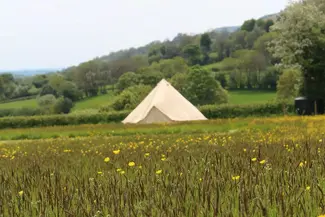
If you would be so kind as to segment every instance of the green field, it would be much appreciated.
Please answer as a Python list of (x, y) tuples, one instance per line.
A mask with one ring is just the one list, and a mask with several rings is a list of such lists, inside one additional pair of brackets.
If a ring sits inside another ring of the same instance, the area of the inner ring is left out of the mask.
[[(270, 101), (275, 98), (275, 92), (256, 91), (241, 90), (237, 91), (229, 91), (229, 104), (247, 104), (262, 103)], [(78, 111), (88, 109), (97, 109), (104, 105), (108, 104), (112, 100), (113, 94), (111, 91), (110, 93), (90, 98), (77, 102), (72, 111)], [(37, 103), (35, 99), (29, 99), (31, 100), (26, 100), (7, 103), (0, 104), (0, 108), (8, 108), (6, 109), (15, 108), (23, 108), (21, 107), (29, 108), (33, 108), (37, 107)]]
[(102, 105), (106, 105), (107, 104), (111, 101), (113, 96), (113, 92), (109, 92), (108, 94), (96, 96), (96, 97), (89, 98), (84, 100), (78, 101), (73, 109), (73, 111), (89, 109), (97, 109), (101, 107)]
[(271, 101), (275, 99), (276, 94), (275, 92), (267, 91), (255, 91), (245, 90), (241, 90), (239, 91), (229, 91), (229, 103), (232, 104), (245, 104), (266, 103)]
[(20, 108), (34, 108), (38, 106), (37, 103), (36, 99), (27, 99), (29, 100), (24, 100), (11, 102), (7, 103), (1, 103), (0, 106), (1, 109), (5, 109)]

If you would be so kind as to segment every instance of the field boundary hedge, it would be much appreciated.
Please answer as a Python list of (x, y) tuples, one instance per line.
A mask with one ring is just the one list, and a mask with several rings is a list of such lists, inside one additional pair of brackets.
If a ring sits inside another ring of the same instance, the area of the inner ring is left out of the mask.
[[(0, 119), (1, 117), (16, 116), (30, 116), (41, 115), (42, 112), (40, 108), (27, 108), (23, 107), (21, 108), (13, 108), (15, 109), (9, 108), (0, 108)], [(1, 107), (1, 103), (0, 105)]]
[[(261, 116), (283, 115), (284, 113), (283, 105), (278, 103), (266, 103), (262, 104), (258, 104), (240, 105), (235, 105), (225, 104), (217, 106), (215, 105), (207, 105), (199, 107), (199, 109), (208, 119), (225, 118), (247, 117), (254, 116), (260, 117)], [(290, 104), (285, 107), (287, 113), (294, 113), (294, 104)]]
[[(0, 129), (9, 128), (26, 128), (33, 127), (67, 125), (92, 124), (120, 122), (128, 115), (130, 111), (123, 111), (119, 112), (100, 113), (92, 114), (79, 114), (57, 115), (29, 116), (31, 117), (20, 116), (0, 118)], [(228, 104), (220, 105), (208, 105), (199, 107), (199, 109), (208, 119), (227, 118), (245, 117), (256, 116), (256, 117), (278, 115), (284, 115), (283, 108), (282, 104), (270, 103), (265, 104), (243, 105), (232, 105)], [(290, 104), (287, 108), (287, 113), (294, 113), (294, 106)]]
[(25, 100), (36, 99), (37, 95), (30, 95), (32, 96), (28, 96), (16, 98), (3, 100), (0, 101), (0, 104), (3, 104), (13, 102), (21, 101)]

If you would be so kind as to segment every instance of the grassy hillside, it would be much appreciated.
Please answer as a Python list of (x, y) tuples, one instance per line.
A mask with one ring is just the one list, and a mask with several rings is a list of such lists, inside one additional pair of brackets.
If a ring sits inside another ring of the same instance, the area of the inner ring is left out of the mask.
[(261, 103), (265, 103), (274, 100), (276, 95), (275, 92), (265, 91), (254, 91), (246, 90), (243, 90), (239, 91), (230, 91), (229, 98), (229, 103), (232, 104), (244, 104)]
[[(245, 104), (262, 103), (267, 102), (275, 98), (275, 92), (253, 91), (240, 90), (238, 91), (229, 91), (229, 104)], [(77, 102), (72, 111), (78, 111), (88, 109), (97, 109), (104, 105), (108, 104), (112, 100), (113, 96), (113, 92), (109, 92), (111, 93), (90, 98)], [(26, 100), (7, 103), (0, 104), (0, 108), (23, 108), (21, 107), (29, 108), (33, 108), (37, 107), (37, 103), (35, 99), (29, 99), (31, 100)]]
[(114, 93), (110, 92), (107, 94), (98, 96), (90, 98), (88, 98), (84, 100), (82, 100), (76, 103), (75, 108), (74, 106), (73, 111), (88, 109), (95, 109), (99, 108), (103, 105), (107, 104), (112, 100), (113, 94)]
[(27, 99), (29, 100), (24, 100), (11, 102), (7, 103), (1, 103), (0, 105), (0, 109), (7, 109), (16, 108), (20, 108), (24, 107), (25, 108), (34, 108), (38, 106), (37, 103), (36, 99)]

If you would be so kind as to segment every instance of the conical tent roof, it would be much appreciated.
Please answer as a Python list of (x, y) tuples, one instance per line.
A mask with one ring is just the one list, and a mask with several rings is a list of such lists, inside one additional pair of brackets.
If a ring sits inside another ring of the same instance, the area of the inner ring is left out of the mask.
[(122, 122), (125, 123), (148, 123), (163, 122), (182, 121), (205, 120), (207, 119), (200, 111), (185, 98), (169, 83), (163, 78), (157, 85), (147, 96)]

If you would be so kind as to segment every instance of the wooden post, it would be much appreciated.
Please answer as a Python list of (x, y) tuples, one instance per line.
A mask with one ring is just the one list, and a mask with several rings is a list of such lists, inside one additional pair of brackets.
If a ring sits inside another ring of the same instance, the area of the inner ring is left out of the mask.
[(315, 99), (314, 104), (314, 110), (316, 116), (317, 114), (317, 101)]

